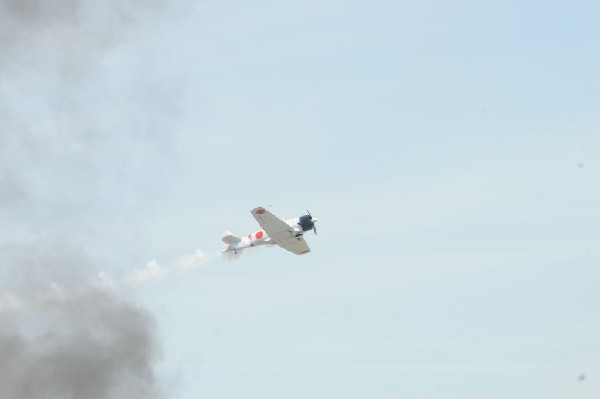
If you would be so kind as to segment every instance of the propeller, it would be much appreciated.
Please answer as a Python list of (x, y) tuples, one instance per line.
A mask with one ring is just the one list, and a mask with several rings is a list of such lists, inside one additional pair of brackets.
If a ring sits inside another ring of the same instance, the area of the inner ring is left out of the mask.
[(313, 225), (313, 230), (315, 235), (317, 235), (317, 230), (316, 226), (315, 222), (316, 223), (318, 219), (317, 218), (313, 218), (309, 210), (307, 209), (306, 208), (307, 214), (308, 214)]

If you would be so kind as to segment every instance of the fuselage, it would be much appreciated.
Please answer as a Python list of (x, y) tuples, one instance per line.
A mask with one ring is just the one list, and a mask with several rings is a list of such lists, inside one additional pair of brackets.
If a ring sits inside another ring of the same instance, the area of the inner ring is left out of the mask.
[[(277, 245), (275, 241), (263, 230), (260, 230), (239, 238), (239, 241), (229, 242), (224, 238), (224, 240), (228, 246), (221, 252), (232, 252), (237, 253), (245, 249), (265, 245)], [(306, 216), (302, 216), (285, 220), (285, 222), (296, 235), (297, 237), (301, 237), (306, 232), (314, 227), (314, 223), (306, 224)], [(230, 232), (225, 232), (232, 236)]]
[(262, 230), (260, 230), (254, 233), (253, 233), (241, 238), (241, 239), (236, 245), (235, 251), (236, 250), (254, 247), (264, 245), (275, 245), (275, 242)]

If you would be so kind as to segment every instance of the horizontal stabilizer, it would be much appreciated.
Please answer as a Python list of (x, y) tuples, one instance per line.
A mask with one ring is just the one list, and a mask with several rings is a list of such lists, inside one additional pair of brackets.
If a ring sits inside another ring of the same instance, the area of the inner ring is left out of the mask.
[(227, 244), (231, 244), (240, 242), (242, 240), (238, 237), (234, 236), (231, 232), (227, 231), (225, 232), (224, 232), (222, 237), (222, 241)]

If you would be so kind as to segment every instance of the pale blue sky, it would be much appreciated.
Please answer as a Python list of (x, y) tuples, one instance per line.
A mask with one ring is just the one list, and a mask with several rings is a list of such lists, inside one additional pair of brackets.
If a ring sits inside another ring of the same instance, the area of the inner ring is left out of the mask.
[[(149, 307), (156, 317), (164, 350), (159, 374), (172, 398), (473, 398), (590, 398), (600, 396), (600, 227), (600, 3), (591, 1), (443, 1), (408, 2), (394, 1), (222, 2), (208, 1), (171, 6), (153, 26), (98, 60), (93, 81), (69, 100), (88, 101), (102, 132), (115, 137), (90, 160), (100, 186), (90, 207), (70, 212), (59, 222), (79, 240), (107, 272), (127, 274), (155, 259), (161, 266), (201, 248), (211, 259), (193, 272), (150, 283), (132, 296)], [(319, 220), (319, 236), (307, 235), (312, 253), (299, 257), (274, 247), (249, 250), (237, 261), (225, 262), (216, 257), (223, 229), (244, 235), (258, 228), (249, 211), (256, 206), (272, 205), (272, 212), (285, 218), (301, 215), (307, 206)], [(25, 110), (43, 108), (31, 94)], [(119, 132), (133, 127), (137, 133), (121, 136)]]
[[(159, 62), (158, 74), (180, 85), (172, 95), (181, 104), (173, 143), (176, 166), (162, 176), (168, 188), (147, 203), (148, 256), (164, 262), (197, 247), (214, 253), (221, 229), (243, 234), (256, 228), (249, 211), (253, 206), (273, 204), (272, 211), (284, 217), (295, 216), (308, 206), (319, 219), (320, 236), (307, 238), (313, 252), (300, 258), (276, 249), (257, 249), (228, 264), (214, 260), (185, 279), (173, 279), (147, 288), (142, 295), (158, 316), (165, 343), (165, 373), (178, 375), (175, 391), (181, 398), (277, 397), (418, 398), (533, 398), (594, 397), (600, 393), (600, 321), (598, 317), (600, 168), (599, 6), (593, 2), (339, 2), (292, 3), (206, 2), (175, 17), (152, 52), (169, 60)], [(589, 376), (583, 383), (576, 380), (580, 372)]]

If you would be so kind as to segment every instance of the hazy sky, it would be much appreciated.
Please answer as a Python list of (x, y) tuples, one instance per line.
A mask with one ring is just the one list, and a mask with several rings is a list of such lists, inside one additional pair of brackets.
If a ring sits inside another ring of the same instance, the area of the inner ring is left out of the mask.
[[(0, 316), (4, 328), (30, 347), (22, 353), (45, 353), (35, 336), (68, 335), (91, 322), (70, 315), (66, 330), (59, 318), (36, 322), (47, 290), (64, 314), (72, 315), (67, 294), (91, 280), (109, 285), (115, 315), (139, 314), (133, 329), (147, 345), (115, 367), (138, 377), (130, 389), (119, 379), (105, 378), (116, 387), (98, 392), (95, 397), (126, 397), (148, 391), (169, 398), (463, 398), (591, 398), (600, 395), (600, 101), (600, 3), (589, 1), (423, 1), (191, 2), (105, 2), (56, 0), (51, 7), (29, 0), (21, 8), (2, 0), (0, 92), (0, 202), (2, 257)], [(300, 257), (276, 248), (256, 248), (230, 263), (218, 258), (223, 230), (242, 235), (259, 229), (249, 210), (261, 204), (283, 218), (299, 216), (307, 206), (319, 222), (319, 236), (306, 235), (312, 252)], [(98, 311), (96, 296), (89, 300), (91, 315)]]

